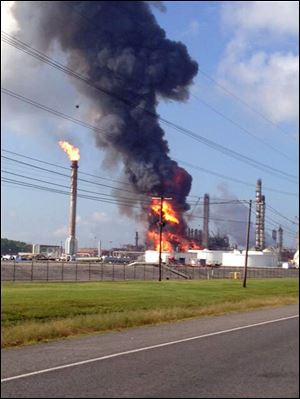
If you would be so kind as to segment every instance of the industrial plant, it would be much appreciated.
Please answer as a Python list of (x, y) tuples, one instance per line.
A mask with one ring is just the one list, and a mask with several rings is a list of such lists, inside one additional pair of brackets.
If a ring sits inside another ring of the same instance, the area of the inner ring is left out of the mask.
[[(206, 192), (203, 203), (203, 230), (190, 228), (184, 223), (183, 229), (181, 217), (173, 206), (170, 200), (161, 198), (161, 200), (154, 199), (150, 204), (150, 220), (149, 229), (146, 236), (146, 248), (139, 245), (139, 233), (135, 233), (135, 245), (130, 246), (126, 249), (116, 249), (112, 251), (97, 252), (98, 258), (102, 257), (113, 260), (118, 258), (133, 260), (139, 259), (149, 264), (158, 264), (161, 260), (163, 264), (171, 265), (182, 264), (196, 266), (229, 266), (244, 267), (246, 255), (248, 267), (277, 267), (282, 265), (283, 241), (283, 229), (279, 226), (278, 231), (273, 230), (272, 235), (275, 246), (266, 248), (265, 242), (265, 217), (266, 199), (262, 192), (262, 181), (258, 178), (256, 186), (255, 215), (255, 246), (248, 251), (239, 250), (230, 246), (228, 235), (210, 235), (209, 231), (210, 217), (210, 196)], [(84, 252), (78, 250), (76, 235), (77, 174), (78, 168), (79, 150), (66, 142), (59, 142), (60, 146), (68, 153), (71, 163), (70, 207), (69, 226), (69, 233), (65, 245), (65, 256), (67, 260), (74, 260)], [(299, 267), (299, 260), (295, 259), (294, 266)], [(156, 224), (159, 219), (161, 224)]]

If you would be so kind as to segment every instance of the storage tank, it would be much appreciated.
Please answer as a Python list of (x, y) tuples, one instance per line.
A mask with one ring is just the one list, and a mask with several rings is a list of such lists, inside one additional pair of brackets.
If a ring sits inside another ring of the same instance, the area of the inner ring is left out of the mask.
[[(158, 263), (159, 261), (159, 252), (154, 250), (146, 250), (145, 253), (145, 262), (148, 263)], [(162, 262), (166, 263), (167, 259), (171, 256), (171, 253), (169, 252), (161, 252), (161, 256)]]
[[(278, 267), (278, 259), (277, 254), (270, 251), (248, 251), (248, 267)], [(222, 266), (230, 266), (243, 267), (245, 264), (245, 251), (239, 252), (241, 251), (233, 251), (235, 252), (223, 253), (222, 262)]]

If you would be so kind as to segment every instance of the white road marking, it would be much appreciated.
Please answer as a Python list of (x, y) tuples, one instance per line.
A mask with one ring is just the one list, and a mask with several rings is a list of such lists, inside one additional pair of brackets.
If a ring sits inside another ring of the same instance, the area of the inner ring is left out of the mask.
[(77, 362), (63, 365), (41, 370), (36, 371), (7, 378), (1, 379), (1, 383), (13, 380), (19, 379), (49, 372), (71, 367), (77, 366), (99, 361), (130, 354), (162, 347), (168, 346), (180, 343), (208, 337), (227, 333), (245, 329), (268, 324), (278, 322), (295, 318), (299, 317), (299, 315), (292, 316), (276, 319), (243, 326), (233, 328), (205, 334), (188, 338), (167, 342), (160, 344), (140, 348), (117, 353), (95, 358)]

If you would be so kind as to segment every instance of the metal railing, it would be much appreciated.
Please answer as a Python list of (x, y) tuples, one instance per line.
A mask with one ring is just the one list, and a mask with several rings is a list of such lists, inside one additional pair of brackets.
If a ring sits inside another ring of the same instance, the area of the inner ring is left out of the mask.
[[(138, 280), (158, 280), (159, 272), (157, 265), (153, 264), (107, 264), (91, 262), (79, 263), (81, 262), (53, 262), (49, 261), (43, 262), (34, 261), (26, 262), (5, 262), (1, 261), (1, 281), (44, 281), (48, 282), (67, 281), (71, 282), (78, 281), (115, 281)], [(243, 279), (244, 268), (240, 267), (210, 267), (177, 265), (175, 266), (162, 267), (162, 279), (167, 280), (180, 280), (189, 279), (193, 280), (206, 279)], [(255, 268), (251, 267), (248, 270), (248, 278), (270, 278), (299, 277), (299, 269), (265, 268), (259, 267)]]

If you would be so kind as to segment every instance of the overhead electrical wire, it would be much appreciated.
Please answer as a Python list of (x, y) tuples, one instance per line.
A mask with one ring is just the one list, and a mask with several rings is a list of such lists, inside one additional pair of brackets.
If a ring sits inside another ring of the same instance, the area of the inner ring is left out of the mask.
[[(297, 184), (297, 177), (278, 170), (274, 168), (263, 164), (258, 162), (251, 159), (219, 145), (201, 137), (190, 131), (179, 127), (177, 128), (181, 130), (186, 132), (183, 133), (187, 135), (198, 141), (205, 142), (208, 146), (212, 147), (213, 145), (218, 148), (222, 153), (222, 149), (228, 151), (227, 156), (230, 152), (235, 154), (235, 158), (241, 161), (245, 160), (246, 163), (250, 164), (254, 167), (284, 180), (287, 180), (293, 183)], [(80, 125), (90, 130), (96, 131), (101, 133), (106, 130), (104, 130), (72, 117), (61, 112), (53, 109), (37, 102), (19, 94), (5, 88), (0, 88), (3, 93), (29, 104), (35, 107), (43, 110), (53, 114), (59, 117)], [(171, 122), (164, 121), (168, 124)], [(175, 125), (171, 123), (174, 127)]]
[[(176, 161), (182, 164), (192, 168), (196, 169), (205, 173), (220, 177), (223, 179), (232, 181), (237, 183), (246, 185), (250, 187), (256, 187), (256, 185), (254, 184), (225, 175), (218, 173), (190, 163), (182, 160), (177, 159), (173, 157)], [(31, 160), (66, 170), (69, 170), (69, 168), (63, 166), (48, 162), (35, 158), (31, 157), (15, 152), (4, 149), (1, 149), (1, 151)], [(103, 177), (85, 172), (80, 170), (78, 173), (80, 174), (89, 176), (105, 180), (112, 181), (112, 182), (130, 186), (130, 184), (126, 182), (121, 182), (121, 181)], [(267, 187), (264, 187), (264, 190), (278, 193), (291, 196), (298, 196), (298, 193), (287, 192), (280, 190)], [(199, 196), (190, 194), (189, 197), (199, 198)]]
[[(69, 186), (63, 185), (40, 179), (35, 178), (21, 174), (2, 169), (1, 172), (4, 173), (24, 178), (44, 183), (54, 185), (56, 186), (65, 188), (69, 188)], [(83, 189), (79, 188), (78, 190), (81, 191), (99, 195), (103, 195), (106, 196), (111, 197), (119, 201), (123, 200), (127, 202), (136, 203), (137, 201), (136, 199), (132, 197), (133, 198), (124, 197), (120, 196), (116, 197), (110, 194), (105, 193), (101, 193)], [(223, 201), (219, 200), (220, 201), (216, 201), (209, 203), (212, 205), (217, 205), (232, 204), (243, 201), (244, 200), (227, 200)], [(149, 198), (148, 196), (148, 201), (140, 199), (137, 200), (141, 203), (143, 203), (149, 205), (150, 196)], [(69, 179), (69, 175), (63, 175), (55, 171), (47, 170), (48, 171), (52, 173), (67, 177)], [(197, 205), (204, 205), (204, 203), (201, 203), (197, 202)], [(189, 202), (190, 205), (194, 205), (193, 203)], [(33, 167), (36, 165), (32, 165)], [(94, 182), (89, 182), (92, 183)]]
[(279, 131), (285, 135), (286, 138), (287, 136), (294, 139), (296, 138), (291, 135), (290, 135), (276, 124), (270, 119), (266, 117), (266, 116), (256, 109), (254, 108), (244, 100), (229, 90), (223, 85), (219, 83), (216, 79), (213, 78), (207, 73), (200, 68), (198, 68), (198, 71), (204, 76), (211, 81), (217, 86), (221, 88), (225, 93), (233, 98), (244, 106), (246, 107), (272, 125)]
[[(217, 86), (221, 88), (225, 93), (233, 98), (245, 107), (246, 107), (269, 123), (279, 131), (285, 135), (294, 138), (293, 136), (289, 136), (287, 132), (282, 129), (270, 119), (265, 116), (264, 114), (253, 107), (243, 99), (242, 99), (237, 95), (233, 93), (227, 88), (215, 79), (213, 78), (206, 72), (199, 67), (198, 68), (199, 73), (201, 74), (211, 81)], [(99, 24), (94, 22), (95, 20), (88, 16), (80, 10), (75, 6), (71, 4), (67, 1), (63, 1), (64, 4), (80, 16), (88, 21), (92, 24), (97, 28), (99, 28)]]
[(201, 98), (195, 95), (196, 94), (191, 94), (192, 97), (203, 104), (221, 117), (237, 127), (246, 134), (253, 138), (278, 154), (291, 161), (295, 162), (295, 160), (280, 150), (279, 150), (272, 145), (268, 142), (253, 133), (235, 121), (231, 118), (230, 118), (220, 111), (216, 109), (216, 108), (209, 104)]
[[(236, 178), (218, 173), (190, 163), (182, 160), (175, 157), (174, 159), (178, 162), (186, 166), (196, 169), (205, 173), (220, 177), (223, 179), (232, 181), (237, 183), (246, 185), (252, 187), (256, 187), (256, 185)], [(284, 191), (267, 187), (264, 187), (264, 190), (278, 193), (291, 196), (298, 196), (298, 194), (297, 193), (289, 192)]]
[[(92, 82), (89, 78), (82, 76), (35, 49), (21, 41), (3, 32), (5, 36), (3, 40), (9, 44), (13, 45), (28, 54), (33, 56), (50, 65), (66, 73), (83, 81), (98, 90), (121, 101), (126, 104), (140, 108), (150, 116), (158, 119), (165, 124), (179, 132), (188, 136), (222, 153), (273, 175), (290, 180), (291, 179), (297, 179), (297, 177), (288, 173), (282, 171), (258, 161), (254, 160), (247, 156), (236, 152), (228, 148), (214, 142), (188, 129), (186, 129), (132, 102), (102, 88)], [(34, 101), (4, 88), (3, 92), (21, 100), (28, 102), (42, 109), (48, 108)], [(67, 118), (93, 130), (101, 130), (82, 121), (77, 120), (56, 110), (50, 110), (58, 116)], [(16, 42), (21, 44), (17, 46)]]
[[(57, 194), (61, 194), (69, 196), (71, 194), (67, 191), (64, 191), (44, 186), (37, 185), (12, 179), (1, 177), (1, 181), (15, 185), (30, 188), (46, 191)], [(106, 199), (100, 199), (97, 197), (80, 194), (77, 194), (80, 198), (92, 200), (100, 202), (104, 202), (115, 205), (116, 203), (108, 200)], [(121, 203), (120, 205), (127, 207), (139, 209), (139, 207), (130, 205), (127, 203)], [(245, 222), (238, 220), (230, 220), (230, 222), (243, 223)], [(224, 219), (217, 219), (211, 218), (211, 220), (218, 221), (227, 221)]]

